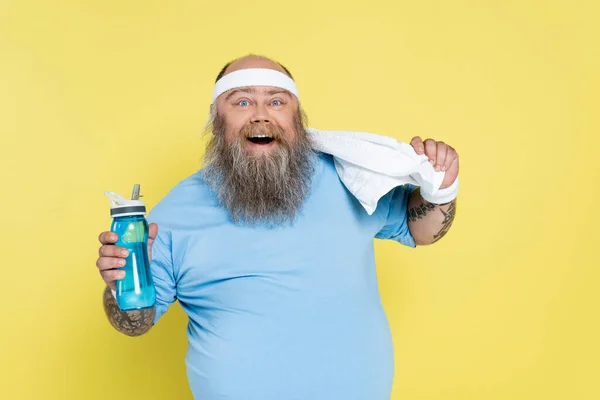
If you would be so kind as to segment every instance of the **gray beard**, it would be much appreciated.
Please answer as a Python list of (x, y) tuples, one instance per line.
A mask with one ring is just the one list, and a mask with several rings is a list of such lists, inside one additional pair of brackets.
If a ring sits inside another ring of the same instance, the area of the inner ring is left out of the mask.
[(247, 139), (243, 129), (238, 135), (234, 143), (228, 143), (225, 137), (225, 122), (217, 115), (212, 122), (213, 136), (208, 143), (204, 157), (205, 166), (202, 172), (206, 182), (215, 192), (221, 205), (225, 207), (234, 222), (252, 225), (261, 224), (269, 226), (277, 226), (294, 221), (309, 191), (314, 168), (315, 154), (312, 148), (308, 135), (305, 131), (299, 112), (295, 120), (296, 138), (290, 141), (285, 133), (277, 127), (269, 126), (269, 133), (277, 139), (276, 148), (261, 154), (248, 154), (244, 149)]

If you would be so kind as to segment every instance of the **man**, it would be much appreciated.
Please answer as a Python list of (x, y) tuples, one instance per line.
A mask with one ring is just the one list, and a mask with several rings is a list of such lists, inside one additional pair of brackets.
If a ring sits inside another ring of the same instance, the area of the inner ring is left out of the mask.
[[(393, 349), (388, 323), (379, 297), (374, 260), (373, 238), (390, 239), (411, 247), (434, 243), (446, 234), (454, 219), (455, 200), (445, 204), (432, 204), (422, 198), (419, 189), (410, 185), (399, 186), (383, 197), (372, 215), (368, 215), (338, 178), (331, 156), (313, 151), (305, 129), (305, 121), (291, 74), (283, 66), (262, 56), (246, 56), (227, 65), (218, 76), (210, 123), (213, 135), (206, 151), (206, 166), (174, 187), (152, 211), (149, 244), (157, 301), (154, 309), (130, 312), (120, 311), (110, 290), (125, 273), (118, 270), (126, 254), (114, 244), (118, 238), (111, 232), (102, 233), (98, 267), (105, 282), (104, 305), (109, 320), (118, 331), (133, 336), (144, 334), (177, 299), (189, 317), (188, 331), (189, 345), (186, 357), (187, 375), (195, 398), (206, 400), (226, 399), (245, 400), (378, 400), (389, 399), (393, 377)], [(458, 156), (454, 149), (443, 143), (416, 137), (410, 142), (418, 154), (426, 154), (437, 171), (446, 171), (441, 188), (448, 188), (458, 177)], [(260, 86), (243, 83), (264, 72), (274, 84)]]

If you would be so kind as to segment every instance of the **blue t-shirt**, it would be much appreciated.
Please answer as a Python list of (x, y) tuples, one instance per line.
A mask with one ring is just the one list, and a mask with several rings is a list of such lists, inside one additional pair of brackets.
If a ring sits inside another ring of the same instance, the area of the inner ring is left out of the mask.
[(148, 220), (159, 224), (159, 233), (153, 248), (152, 272), (157, 291), (156, 322), (174, 301), (178, 300), (189, 317), (187, 332), (189, 340), (186, 362), (188, 378), (194, 398), (207, 400), (389, 400), (394, 372), (392, 339), (380, 297), (374, 260), (374, 238), (394, 240), (413, 248), (415, 244), (408, 227), (407, 214), (408, 196), (415, 187), (410, 185), (398, 186), (381, 199), (375, 212), (370, 217), (339, 179), (331, 156), (320, 153), (309, 194), (294, 225), (275, 228), (253, 228), (235, 225), (217, 201), (215, 194), (203, 181), (201, 174), (197, 173), (180, 182), (152, 210)]

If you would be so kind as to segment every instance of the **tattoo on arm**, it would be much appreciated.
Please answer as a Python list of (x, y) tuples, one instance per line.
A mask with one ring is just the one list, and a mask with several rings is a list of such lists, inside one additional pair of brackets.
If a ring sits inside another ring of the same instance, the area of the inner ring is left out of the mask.
[(442, 214), (444, 218), (441, 222), (441, 227), (439, 231), (433, 235), (433, 239), (432, 244), (436, 242), (446, 235), (452, 225), (455, 215), (456, 205), (456, 201), (454, 200), (450, 202), (442, 204), (433, 204), (423, 200), (418, 206), (413, 207), (408, 209), (407, 216), (409, 221), (414, 223), (415, 222), (423, 219), (428, 215), (439, 210)]
[(426, 215), (428, 211), (434, 210), (436, 207), (436, 205), (428, 202), (425, 202), (420, 205), (416, 207), (409, 209), (408, 214), (408, 219), (413, 222), (419, 219), (422, 219)]
[(439, 240), (446, 235), (452, 224), (455, 216), (456, 203), (453, 200), (447, 210), (440, 209), (440, 210), (444, 216), (444, 220), (442, 222), (442, 226), (438, 233), (434, 235), (434, 239), (433, 244)]
[(155, 307), (148, 309), (125, 312), (120, 309), (109, 287), (106, 287), (103, 296), (104, 309), (107, 317), (113, 327), (120, 332), (129, 336), (139, 336), (147, 332), (153, 325), (155, 314)]

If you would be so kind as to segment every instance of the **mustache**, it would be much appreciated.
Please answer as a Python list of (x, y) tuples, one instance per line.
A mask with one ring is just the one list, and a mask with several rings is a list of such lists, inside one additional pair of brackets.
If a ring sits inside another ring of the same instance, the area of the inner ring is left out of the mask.
[(249, 123), (244, 125), (239, 132), (238, 137), (245, 139), (259, 135), (265, 135), (272, 138), (276, 140), (283, 140), (287, 135), (285, 131), (280, 127), (276, 125), (272, 124), (260, 123)]

